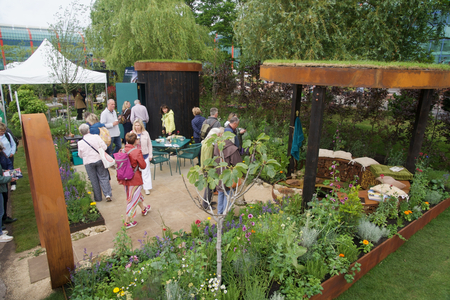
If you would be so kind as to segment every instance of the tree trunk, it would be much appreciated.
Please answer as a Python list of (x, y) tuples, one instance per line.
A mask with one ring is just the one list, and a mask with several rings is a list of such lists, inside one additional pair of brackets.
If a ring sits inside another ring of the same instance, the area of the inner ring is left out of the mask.
[(65, 88), (67, 103), (67, 110), (66, 108), (67, 112), (66, 113), (68, 121), (68, 135), (71, 135), (71, 125), (70, 110), (69, 97), (69, 93), (68, 88)]
[(219, 280), (219, 285), (220, 287), (222, 278), (221, 274), (222, 268), (222, 254), (221, 249), (222, 235), (222, 231), (224, 216), (226, 215), (221, 215), (218, 217), (217, 228), (217, 241), (216, 245), (217, 255), (217, 269), (216, 274), (217, 272), (217, 277)]

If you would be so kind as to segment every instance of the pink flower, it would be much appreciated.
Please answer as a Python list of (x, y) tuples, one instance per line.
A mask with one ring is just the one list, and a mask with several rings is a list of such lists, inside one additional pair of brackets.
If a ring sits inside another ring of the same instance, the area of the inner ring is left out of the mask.
[(201, 221), (200, 220), (196, 220), (195, 223), (196, 225), (197, 223), (197, 225), (201, 223)]
[(333, 186), (333, 183), (330, 183), (330, 186)]
[(352, 188), (353, 186), (353, 184), (349, 184), (349, 188)]
[(254, 226), (255, 226), (255, 222), (251, 222), (251, 225)]
[(129, 268), (130, 268), (132, 264), (130, 263), (129, 263), (124, 267)]
[(249, 219), (253, 218), (253, 216), (254, 215), (250, 214), (248, 216)]
[(242, 229), (244, 231), (248, 230), (247, 229), (245, 225), (244, 225)]

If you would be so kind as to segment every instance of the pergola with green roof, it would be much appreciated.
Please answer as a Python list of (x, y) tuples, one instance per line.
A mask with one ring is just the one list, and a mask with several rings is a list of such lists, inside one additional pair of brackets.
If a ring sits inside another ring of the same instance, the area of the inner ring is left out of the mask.
[[(322, 129), (325, 93), (325, 86), (385, 88), (421, 89), (412, 136), (405, 167), (414, 174), (415, 164), (415, 159), (419, 154), (422, 144), (427, 123), (427, 118), (430, 111), (433, 89), (450, 88), (450, 66), (445, 65), (410, 63), (391, 63), (368, 61), (301, 61), (273, 60), (264, 62), (260, 69), (260, 76), (262, 80), (294, 84), (293, 91), (288, 150), (288, 155), (290, 155), (296, 112), (300, 110), (302, 85), (315, 85), (312, 99), (310, 127), (308, 137), (302, 207), (306, 208), (306, 203), (311, 200), (315, 189), (315, 181), (317, 172), (320, 137)], [(288, 169), (292, 172), (294, 168), (293, 158)]]

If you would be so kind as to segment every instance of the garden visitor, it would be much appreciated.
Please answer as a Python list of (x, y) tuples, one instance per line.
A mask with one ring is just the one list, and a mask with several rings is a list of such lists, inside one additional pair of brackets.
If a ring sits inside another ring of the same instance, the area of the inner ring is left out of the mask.
[[(213, 156), (214, 146), (213, 144), (209, 146), (207, 145), (206, 141), (212, 137), (215, 133), (218, 136), (222, 136), (224, 130), (223, 126), (219, 128), (212, 128), (209, 132), (207, 136), (201, 143), (202, 143), (201, 154), (201, 158), (200, 163), (202, 168), (205, 166), (204, 163), (208, 158), (212, 158)], [(203, 198), (209, 201), (211, 201), (211, 206), (217, 202), (212, 202), (212, 198), (213, 192), (214, 191), (209, 188), (208, 184), (205, 189)], [(205, 209), (208, 208), (208, 204), (205, 202), (203, 202), (203, 206)], [(213, 209), (215, 209), (214, 206)]]
[[(2, 192), (3, 200), (3, 211), (4, 213), (2, 219), (2, 224), (8, 224), (17, 221), (17, 220), (18, 219), (7, 216), (7, 205), (9, 198), (8, 191), (6, 188), (6, 192)], [(5, 171), (14, 169), (12, 163), (4, 152), (4, 147), (2, 143), (0, 141), (0, 163), (3, 170)]]
[[(14, 154), (16, 153), (17, 147), (13, 137), (8, 131), (7, 127), (4, 123), (0, 122), (0, 142), (3, 144), (4, 148), (4, 152), (10, 160), (13, 166), (14, 166)], [(11, 185), (11, 191), (17, 190), (16, 189), (16, 182), (12, 180)]]
[[(123, 118), (123, 123), (122, 123), (124, 130), (124, 137), (125, 137), (126, 134), (132, 130), (131, 111), (130, 106), (131, 108), (131, 104), (129, 101), (125, 101), (122, 107), (122, 110), (121, 115)], [(124, 138), (123, 142), (124, 143), (126, 143)]]
[(145, 129), (149, 119), (149, 117), (148, 112), (146, 107), (142, 105), (141, 104), (140, 100), (136, 99), (134, 102), (134, 105), (132, 109), (131, 107), (131, 114), (130, 119), (132, 124), (136, 119), (140, 119), (143, 121), (144, 127)]
[[(107, 108), (101, 113), (100, 122), (104, 124), (109, 131), (111, 139), (111, 143), (108, 147), (106, 152), (111, 156), (116, 153), (121, 149), (121, 145), (120, 130), (118, 125), (119, 123), (115, 109), (115, 100), (109, 99), (107, 103)], [(114, 150), (113, 149), (113, 144), (115, 145)]]
[[(92, 112), (86, 111), (83, 113), (83, 118), (87, 123), (87, 119), (88, 117), (91, 113)], [(88, 125), (90, 125), (89, 123)]]
[(118, 180), (120, 185), (124, 185), (127, 199), (126, 218), (125, 225), (127, 229), (137, 225), (137, 221), (131, 221), (136, 214), (137, 205), (140, 206), (142, 215), (145, 216), (151, 210), (151, 205), (145, 206), (143, 202), (144, 198), (141, 192), (143, 183), (142, 176), (140, 169), (143, 169), (147, 166), (141, 150), (137, 149), (138, 139), (136, 134), (130, 131), (125, 137), (127, 143), (122, 151), (128, 154), (131, 166), (136, 170), (132, 179), (130, 180)]
[[(223, 152), (224, 161), (230, 166), (234, 166), (238, 163), (242, 162), (242, 159), (239, 153), (238, 147), (230, 140), (226, 140), (224, 145)], [(232, 191), (230, 188), (226, 187), (223, 189), (221, 180), (217, 186), (218, 194), (218, 214), (222, 214), (225, 212), (227, 205), (227, 197)], [(221, 156), (218, 148), (217, 143), (214, 147), (214, 156)], [(222, 168), (217, 168), (217, 173), (220, 174), (225, 170), (223, 166)], [(216, 160), (217, 163), (220, 163), (220, 158), (218, 157)]]
[[(193, 137), (196, 144), (201, 143), (201, 130), (203, 122), (206, 120), (201, 114), (201, 111), (199, 107), (194, 107), (192, 110), (194, 117), (195, 118), (191, 120), (191, 124), (193, 129)], [(200, 165), (201, 156), (201, 152), (199, 152), (198, 159), (198, 165)]]
[(229, 125), (230, 121), (231, 118), (233, 117), (237, 117), (237, 114), (233, 112), (231, 112), (228, 117), (227, 121), (224, 123), (224, 127), (227, 127)]
[(77, 120), (82, 120), (83, 115), (83, 111), (86, 107), (86, 105), (81, 94), (76, 90), (73, 90), (72, 93), (75, 100), (75, 107), (77, 110)]
[(137, 148), (141, 150), (146, 164), (146, 168), (141, 170), (142, 173), (143, 187), (146, 195), (150, 195), (150, 191), (152, 188), (152, 183), (150, 166), (150, 162), (153, 156), (153, 150), (150, 136), (148, 132), (146, 131), (142, 121), (140, 119), (136, 119), (133, 123), (133, 128), (132, 132), (136, 134), (138, 141)]
[(160, 113), (162, 116), (162, 134), (165, 135), (169, 136), (176, 132), (175, 131), (174, 113), (167, 105), (163, 104), (160, 108)]
[(94, 201), (98, 202), (102, 201), (102, 191), (105, 196), (106, 201), (108, 202), (112, 201), (112, 191), (111, 189), (109, 172), (104, 166), (98, 150), (100, 147), (104, 150), (108, 149), (105, 143), (99, 135), (91, 134), (89, 130), (89, 126), (86, 124), (81, 124), (79, 127), (79, 131), (83, 138), (78, 143), (78, 156), (83, 159), (83, 164), (85, 168), (92, 185), (94, 194)]
[(208, 124), (212, 127), (209, 128), (220, 128), (221, 126), (220, 122), (218, 119), (218, 109), (213, 107), (213, 108), (210, 109), (210, 116), (204, 121), (202, 125), (204, 124)]
[(99, 122), (97, 115), (91, 113), (87, 116), (86, 120), (89, 127), (90, 133), (93, 134), (99, 135), (100, 133), (99, 127), (104, 127), (106, 128), (105, 124)]
[[(3, 193), (7, 192), (7, 183), (10, 182), (15, 182), (16, 180), (17, 179), (10, 177), (12, 176), (3, 176), (3, 170), (0, 165), (0, 214), (3, 219), (3, 215), (7, 213), (4, 210), (3, 197)], [(0, 242), (7, 242), (12, 241), (13, 237), (7, 235), (7, 231), (2, 229), (3, 223), (3, 221), (0, 227)]]
[(246, 132), (246, 130), (238, 127), (240, 120), (235, 116), (230, 118), (228, 126), (227, 125), (224, 131), (227, 132), (233, 132), (231, 133), (235, 134), (234, 143), (239, 149), (240, 151), (241, 147), (241, 140), (239, 137)]
[(192, 110), (194, 117), (195, 118), (191, 120), (191, 123), (194, 133), (193, 135), (195, 143), (200, 143), (201, 141), (201, 134), (200, 136), (201, 128), (203, 123), (206, 119), (201, 115), (201, 111), (199, 107), (194, 107)]

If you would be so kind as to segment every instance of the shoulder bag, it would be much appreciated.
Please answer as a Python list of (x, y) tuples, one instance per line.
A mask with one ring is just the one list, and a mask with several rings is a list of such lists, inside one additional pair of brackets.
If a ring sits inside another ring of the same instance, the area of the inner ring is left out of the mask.
[(100, 155), (102, 162), (105, 168), (109, 168), (115, 165), (115, 160), (107, 153), (106, 153), (104, 149), (100, 147), (98, 150), (96, 149), (91, 145), (83, 138), (82, 140), (85, 142)]

